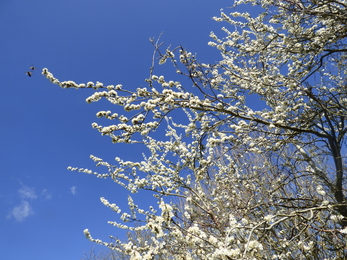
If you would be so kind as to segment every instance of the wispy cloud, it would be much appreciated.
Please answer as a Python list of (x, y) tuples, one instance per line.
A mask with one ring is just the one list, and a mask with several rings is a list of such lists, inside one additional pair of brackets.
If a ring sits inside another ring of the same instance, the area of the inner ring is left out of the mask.
[(31, 215), (35, 214), (34, 213), (28, 201), (24, 200), (22, 200), (21, 204), (18, 206), (13, 208), (9, 214), (7, 216), (10, 220), (13, 216), (16, 221), (21, 222)]
[(18, 190), (19, 194), (22, 199), (35, 199), (37, 198), (37, 194), (36, 196), (34, 188), (31, 188), (27, 186), (22, 185), (24, 186), (22, 188)]
[(76, 186), (72, 186), (70, 189), (71, 193), (74, 195), (78, 194), (77, 193), (77, 187)]
[(45, 199), (43, 200), (49, 200), (53, 197), (52, 196), (48, 191), (49, 190), (45, 189), (41, 192), (41, 196)]
[(9, 219), (14, 218), (16, 221), (21, 222), (31, 215), (35, 214), (34, 213), (31, 206), (29, 202), (29, 200), (33, 200), (38, 198), (38, 197), (35, 192), (35, 189), (24, 185), (22, 183), (22, 189), (21, 187), (18, 191), (19, 196), (21, 199), (21, 203), (17, 206), (16, 206), (8, 213), (7, 218)]
[(40, 198), (44, 200), (48, 200), (52, 198), (52, 196), (48, 191), (47, 189), (43, 189), (41, 193), (38, 196), (35, 192), (35, 190), (33, 187), (29, 187), (21, 183), (22, 187), (16, 191), (18, 191), (18, 196), (19, 196), (21, 200), (20, 204), (16, 206), (11, 209), (7, 216), (8, 219), (14, 218), (16, 221), (21, 222), (25, 220), (29, 216), (34, 214), (34, 212), (30, 203), (30, 201)]

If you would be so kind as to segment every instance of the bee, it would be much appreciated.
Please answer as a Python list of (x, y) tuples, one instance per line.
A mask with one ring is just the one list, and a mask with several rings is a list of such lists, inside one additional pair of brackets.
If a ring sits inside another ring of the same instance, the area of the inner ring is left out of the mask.
[(37, 69), (36, 67), (32, 66), (29, 67), (30, 70), (24, 73), (26, 74), (30, 77), (32, 77), (33, 71)]

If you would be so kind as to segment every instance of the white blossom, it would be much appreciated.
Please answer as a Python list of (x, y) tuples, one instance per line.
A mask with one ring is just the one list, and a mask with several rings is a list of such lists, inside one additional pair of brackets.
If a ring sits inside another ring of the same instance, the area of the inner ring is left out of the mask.
[(233, 259), (343, 259), (345, 255), (345, 238), (347, 222), (346, 195), (346, 161), (347, 105), (346, 40), (347, 34), (346, 1), (298, 1), (236, 0), (229, 15), (222, 10), (219, 16), (212, 19), (225, 23), (220, 32), (211, 32), (208, 44), (220, 52), (220, 59), (214, 64), (200, 62), (195, 55), (180, 46), (163, 50), (153, 42), (158, 61), (154, 55), (153, 63), (163, 64), (168, 61), (179, 75), (180, 82), (171, 73), (157, 74), (157, 67), (152, 67), (145, 84), (135, 89), (124, 87), (120, 84), (106, 86), (100, 82), (77, 83), (70, 80), (60, 82), (45, 68), (42, 73), (51, 82), (63, 88), (88, 88), (94, 91), (85, 101), (91, 103), (104, 99), (114, 106), (113, 110), (106, 108), (95, 113), (98, 121), (91, 124), (101, 135), (110, 137), (113, 143), (130, 144), (144, 154), (142, 159), (124, 159), (120, 150), (112, 163), (93, 155), (89, 156), (101, 173), (86, 168), (69, 166), (69, 170), (92, 174), (99, 178), (108, 178), (127, 190), (129, 194), (149, 192), (159, 204), (141, 208), (133, 197), (128, 197), (127, 211), (101, 197), (101, 202), (117, 214), (118, 220), (108, 221), (110, 225), (132, 232), (127, 241), (119, 241), (113, 244), (92, 237), (88, 229), (83, 232), (89, 240), (106, 246), (133, 259)]

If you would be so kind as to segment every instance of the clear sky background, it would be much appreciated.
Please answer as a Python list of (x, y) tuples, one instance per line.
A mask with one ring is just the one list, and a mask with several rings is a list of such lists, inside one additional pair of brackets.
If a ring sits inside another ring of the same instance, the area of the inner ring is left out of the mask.
[[(60, 80), (73, 80), (78, 83), (101, 81), (105, 84), (122, 84), (126, 88), (134, 89), (145, 84), (144, 79), (148, 77), (153, 48), (148, 39), (152, 37), (158, 37), (162, 31), (164, 47), (181, 45), (196, 54), (201, 61), (212, 62), (221, 58), (216, 50), (208, 45), (210, 30), (222, 35), (220, 28), (228, 25), (214, 22), (211, 18), (220, 14), (220, 9), (233, 5), (231, 0), (77, 0), (0, 0), (0, 48), (1, 54), (0, 87), (0, 139), (1, 145), (0, 174), (0, 259), (12, 260), (25, 259), (44, 260), (79, 259), (95, 245), (84, 238), (83, 229), (88, 228), (94, 237), (109, 241), (108, 235), (123, 237), (123, 233), (106, 222), (119, 219), (114, 213), (100, 203), (99, 197), (103, 197), (122, 206), (127, 206), (127, 192), (110, 180), (104, 180), (82, 173), (67, 171), (67, 165), (95, 169), (88, 155), (92, 154), (110, 161), (117, 156), (130, 159), (136, 156), (136, 146), (113, 145), (108, 137), (103, 137), (90, 126), (93, 121), (100, 122), (95, 116), (96, 111), (112, 109), (105, 101), (87, 105), (85, 99), (93, 92), (89, 90), (62, 89), (52, 84), (40, 74), (45, 66)], [(150, 197), (135, 196), (136, 204), (147, 204)], [(38, 68), (29, 78), (25, 73), (32, 64)], [(160, 71), (170, 70), (170, 65)]]

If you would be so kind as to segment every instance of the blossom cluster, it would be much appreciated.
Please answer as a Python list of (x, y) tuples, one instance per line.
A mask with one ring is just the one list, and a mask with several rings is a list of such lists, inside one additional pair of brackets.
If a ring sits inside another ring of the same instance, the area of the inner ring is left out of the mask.
[[(96, 117), (113, 121), (107, 127), (95, 122), (91, 126), (102, 134), (110, 137), (113, 143), (141, 144), (144, 149), (143, 160), (130, 161), (117, 157), (111, 164), (95, 156), (90, 156), (96, 165), (107, 169), (105, 174), (83, 168), (71, 167), (68, 169), (111, 179), (132, 193), (151, 191), (159, 204), (146, 209), (140, 208), (129, 194), (127, 212), (102, 197), (101, 202), (119, 215), (120, 221), (109, 221), (111, 225), (133, 232), (137, 237), (124, 242), (106, 243), (94, 238), (85, 230), (86, 237), (90, 240), (107, 246), (134, 259), (152, 259), (156, 256), (166, 259), (309, 259), (342, 259), (346, 254), (344, 242), (347, 224), (346, 185), (344, 153), (346, 152), (347, 84), (346, 62), (347, 58), (347, 24), (346, 1), (299, 1), (235, 0), (234, 11), (228, 14), (223, 11), (213, 20), (226, 23), (223, 38), (211, 31), (209, 45), (220, 51), (221, 60), (215, 64), (197, 62), (195, 55), (181, 47), (166, 50), (162, 53), (156, 44), (155, 51), (162, 66), (169, 60), (180, 78), (189, 78), (189, 84), (161, 75), (155, 75), (152, 69), (146, 86), (131, 90), (119, 84), (106, 86), (100, 82), (76, 83), (72, 81), (59, 81), (45, 68), (42, 73), (52, 82), (63, 88), (92, 89), (96, 91), (85, 100), (90, 103), (105, 99), (117, 107), (115, 112), (103, 110), (96, 113)], [(257, 5), (265, 10), (255, 17), (247, 12), (238, 12), (237, 7), (242, 4)]]

